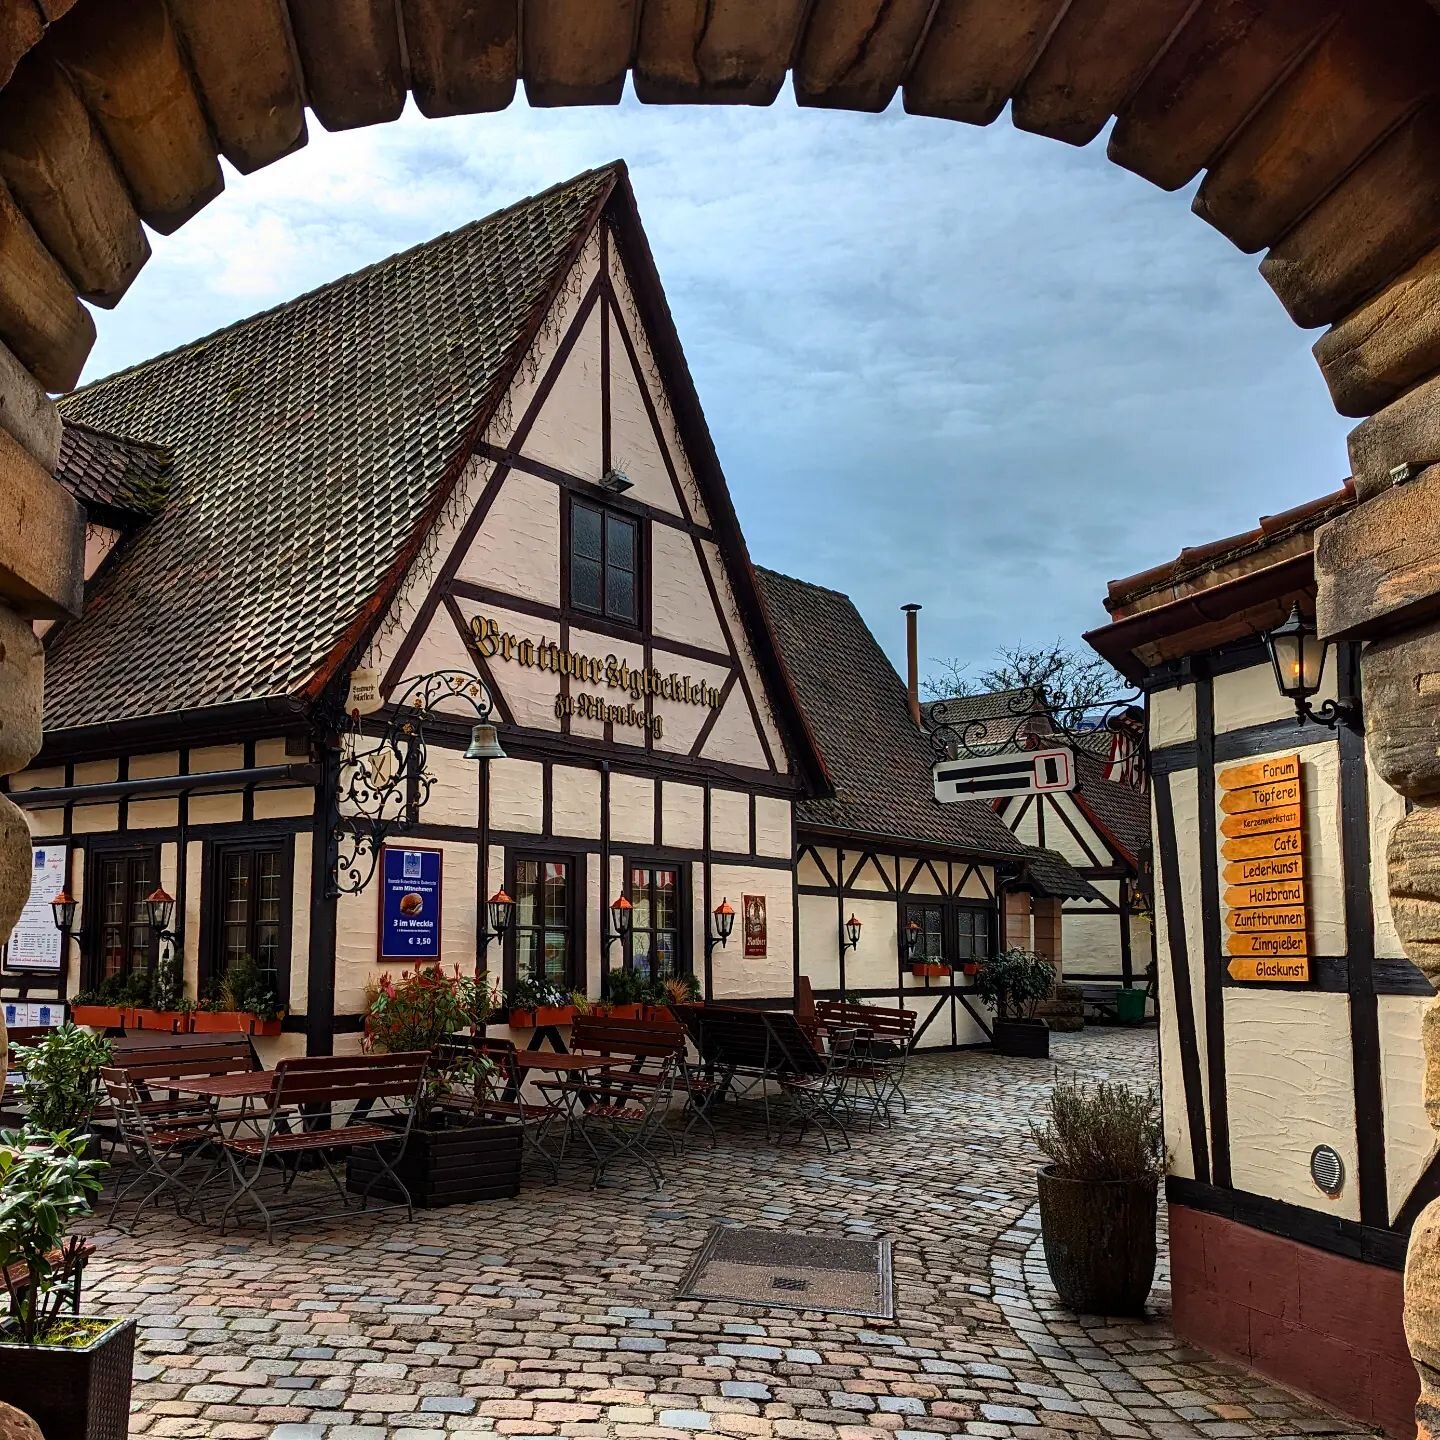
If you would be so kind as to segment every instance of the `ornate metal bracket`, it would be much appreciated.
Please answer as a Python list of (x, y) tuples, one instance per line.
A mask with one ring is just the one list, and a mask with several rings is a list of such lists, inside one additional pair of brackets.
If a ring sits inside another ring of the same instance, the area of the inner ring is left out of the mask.
[(493, 706), (488, 692), (477, 674), (456, 670), (445, 670), (417, 677), (390, 703), (387, 726), (376, 744), (362, 750), (363, 734), (356, 716), (340, 733), (338, 775), (329, 799), (330, 895), (361, 893), (371, 881), (385, 840), (408, 825), (411, 814), (426, 804), (435, 778), (427, 769), (426, 725), (445, 701), (461, 700), (471, 707), (479, 721), (489, 720)]
[(936, 760), (982, 757), (1010, 752), (1063, 746), (1077, 755), (1082, 751), (1099, 758), (1094, 742), (1096, 735), (1112, 736), (1109, 759), (1123, 770), (1123, 778), (1139, 789), (1149, 771), (1142, 691), (1087, 705), (1057, 706), (1039, 699), (1034, 691), (1014, 691), (992, 714), (970, 714), (976, 697), (961, 697), (929, 703), (927, 710), (932, 751)]

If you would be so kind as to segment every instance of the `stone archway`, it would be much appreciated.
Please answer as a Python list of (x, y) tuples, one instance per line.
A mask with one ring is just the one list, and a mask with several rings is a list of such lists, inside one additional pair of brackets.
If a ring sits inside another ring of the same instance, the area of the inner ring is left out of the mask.
[[(143, 225), (169, 234), (213, 198), (223, 184), (218, 154), (247, 174), (304, 144), (307, 108), (331, 130), (396, 119), (409, 95), (430, 116), (503, 109), (521, 84), (535, 105), (616, 104), (629, 74), (644, 103), (770, 104), (790, 75), (800, 104), (879, 112), (899, 93), (909, 112), (985, 125), (1009, 105), (1017, 126), (1073, 144), (1089, 143), (1117, 115), (1108, 150), (1117, 163), (1172, 190), (1204, 171), (1194, 209), (1246, 252), (1266, 251), (1259, 268), (1298, 325), (1326, 328), (1314, 350), (1339, 412), (1363, 418), (1350, 443), (1361, 507), (1327, 527), (1317, 548), (1321, 625), (1331, 635), (1381, 640), (1363, 662), (1371, 754), (1381, 775), (1417, 806), (1398, 831), (1390, 862), (1394, 911), (1412, 959), (1440, 978), (1440, 632), (1440, 242), (1440, 0), (225, 0), (0, 0), (0, 516), (0, 775), (18, 771), (39, 747), (43, 660), (29, 621), (79, 609), (83, 532), (75, 504), (51, 477), (61, 426), (48, 394), (74, 385), (95, 335), (87, 302), (114, 306), (149, 255)], [(1410, 1328), (1427, 1386), (1421, 1422), (1440, 1383), (1440, 1222), (1427, 1212), (1411, 1252)], [(28, 887), (28, 836), (17, 808), (0, 796), (0, 934), (9, 930)], [(1440, 1011), (1427, 1028), (1431, 1117), (1440, 1124)]]

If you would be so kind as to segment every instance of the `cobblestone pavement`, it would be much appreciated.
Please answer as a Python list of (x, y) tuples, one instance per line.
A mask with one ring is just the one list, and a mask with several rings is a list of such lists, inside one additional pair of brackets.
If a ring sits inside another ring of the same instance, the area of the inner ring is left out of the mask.
[[(1054, 1073), (1051, 1065), (972, 1052), (919, 1058), (910, 1069), (910, 1113), (889, 1132), (856, 1134), (853, 1150), (827, 1157), (818, 1143), (772, 1149), (739, 1114), (722, 1129), (721, 1144), (669, 1164), (663, 1191), (628, 1175), (595, 1194), (580, 1180), (528, 1184), (517, 1201), (421, 1213), (413, 1224), (387, 1215), (235, 1243), (173, 1216), (144, 1219), (131, 1236), (101, 1229), (90, 1273), (93, 1309), (140, 1316), (132, 1435), (290, 1440), (442, 1440), (449, 1435), (660, 1437), (708, 1434), (800, 1440), (929, 1440), (944, 1435), (1242, 1440), (1250, 1436), (1341, 1435), (1348, 1428), (1280, 1389), (1181, 1346), (1170, 1333), (1163, 1262), (1148, 1324), (1081, 1321), (1057, 1308), (1039, 1248), (1033, 1177), (1036, 1160), (1026, 1129)], [(682, 1274), (712, 1224), (720, 1221), (894, 1240), (896, 1322), (675, 1299)], [(1095, 1031), (1055, 1038), (1055, 1060), (1092, 1076), (1148, 1081), (1156, 1068), (1153, 1033)]]

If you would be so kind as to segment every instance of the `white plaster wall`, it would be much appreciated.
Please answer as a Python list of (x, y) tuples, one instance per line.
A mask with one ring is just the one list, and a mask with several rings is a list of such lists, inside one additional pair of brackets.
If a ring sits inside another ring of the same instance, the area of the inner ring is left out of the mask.
[(723, 653), (728, 649), (727, 637), (707, 590), (694, 542), (686, 531), (664, 524), (651, 526), (652, 590), (653, 631), (655, 635)]
[(953, 867), (961, 874), (966, 874), (957, 892), (961, 898), (984, 900), (992, 900), (994, 893), (994, 868), (982, 866), (967, 874), (959, 867)]
[(34, 767), (16, 773), (8, 779), (12, 791), (63, 787), (66, 783), (65, 770), (64, 766), (52, 766), (48, 767)]
[[(76, 763), (73, 768), (74, 784), (104, 783), (117, 780), (119, 770), (118, 759), (100, 759)], [(242, 758), (237, 764), (243, 763), (243, 748), (237, 747), (222, 747), (237, 752)], [(213, 752), (198, 750), (191, 754), (204, 757)], [(217, 766), (195, 765), (197, 769), (223, 768)]]
[[(1276, 685), (1272, 667), (1267, 663), (1216, 676), (1213, 681), (1214, 726), (1217, 733), (1295, 717), (1294, 704), (1281, 695)], [(1321, 687), (1313, 702), (1316, 706), (1335, 695), (1336, 665), (1330, 662), (1323, 673)]]
[(837, 922), (835, 897), (803, 894), (798, 897), (799, 912), (801, 973), (809, 978), (812, 986), (816, 991), (837, 989), (839, 985), (839, 963), (835, 935)]
[(1149, 698), (1149, 742), (1152, 749), (1195, 741), (1197, 733), (1194, 686), (1187, 684), (1176, 688), (1153, 692)]
[[(597, 304), (590, 312), (561, 367), (523, 445), (524, 454), (584, 479), (598, 480), (603, 472), (601, 441), (602, 428), (601, 349), (602, 307)], [(615, 360), (612, 346), (612, 372)]]
[[(132, 755), (128, 767), (128, 777), (133, 779), (162, 778), (179, 774), (179, 753), (174, 751)], [(259, 746), (268, 742), (258, 742), (257, 747), (256, 764), (285, 763), (260, 758)]]
[(1390, 1219), (1394, 1220), (1440, 1145), (1424, 1108), (1424, 1059), (1420, 1029), (1425, 1003), (1423, 997), (1390, 995), (1377, 997), (1385, 1137), (1386, 1173)]
[[(1053, 795), (1042, 801), (1050, 811), (1045, 816), (1045, 846), (1060, 854), (1072, 864), (1081, 867), (1108, 863), (1108, 847), (1100, 839), (1087, 819), (1082, 815), (1068, 795)], [(1062, 810), (1084, 841), (1083, 846), (1057, 813)]]
[[(120, 830), (119, 805), (114, 803), (77, 805), (72, 809), (71, 833), (82, 834), (108, 833)], [(239, 796), (226, 798), (234, 798), (238, 806)]]
[[(793, 992), (793, 926), (791, 879), (789, 870), (725, 865), (712, 866), (712, 905), (727, 897), (737, 912), (734, 931), (727, 947), (715, 949), (712, 960), (716, 999), (751, 997), (789, 997)], [(765, 957), (747, 957), (744, 953), (742, 898), (746, 894), (766, 896), (768, 944)]]
[(188, 818), (191, 825), (241, 822), (243, 818), (243, 799), (238, 792), (220, 792), (211, 794), (193, 794), (188, 801)]
[[(179, 801), (173, 798), (156, 798), (152, 799), (132, 799), (127, 806), (127, 824), (129, 829), (136, 830), (161, 827), (174, 828), (179, 824)], [(257, 806), (257, 818), (261, 818)]]
[(673, 781), (661, 781), (662, 789), (661, 845), (685, 849), (699, 849), (703, 847), (704, 803), (704, 792), (701, 787)]
[(711, 845), (714, 850), (742, 854), (750, 853), (749, 793), (732, 791), (716, 787), (711, 792)]
[(306, 1014), (308, 997), (308, 952), (310, 932), (310, 892), (313, 849), (311, 835), (301, 832), (294, 837), (292, 902), (291, 911), (291, 953), (289, 1007), (292, 1014)]
[[(463, 752), (431, 744), (427, 749), (427, 767), (433, 778), (428, 800), (419, 812), (420, 822), (428, 824), (475, 827), (479, 819), (479, 764), (463, 759)], [(492, 784), (496, 774), (512, 762), (492, 762), (489, 767)]]
[[(640, 333), (637, 325), (626, 325), (613, 315), (610, 320), (611, 446), (612, 462), (629, 477), (635, 486), (629, 495), (655, 508), (687, 519), (693, 518), (675, 489), (646, 407), (645, 382), (632, 365), (623, 342), (622, 329), (634, 339)], [(671, 464), (682, 452), (678, 446), (670, 450)]]
[[(1233, 1183), (1237, 1188), (1357, 1220), (1359, 1216), (1353, 1083), (1348, 996), (1245, 987), (1224, 990), (1227, 1086)], [(1349, 1180), (1342, 1194), (1332, 1201), (1316, 1188), (1309, 1176), (1310, 1154), (1320, 1144), (1329, 1144), (1342, 1156)]]
[(253, 814), (256, 821), (280, 818), (297, 818), (312, 815), (314, 804), (314, 790), (302, 787), (259, 788), (253, 795)]
[[(192, 748), (189, 752), (189, 768), (191, 773), (240, 769), (245, 767), (245, 750), (242, 744), (224, 744), (205, 747)], [(114, 762), (94, 762), (108, 769)], [(76, 766), (76, 781), (80, 783), (80, 767)], [(107, 774), (103, 778), (113, 778), (113, 774)], [(93, 778), (102, 778), (98, 774)]]
[[(822, 847), (812, 852), (808, 847), (797, 863), (797, 876), (799, 884), (814, 886), (829, 885), (835, 869), (835, 852)], [(831, 875), (825, 874), (827, 868)], [(818, 854), (820, 863), (816, 863)]]
[(757, 796), (755, 803), (756, 854), (782, 859), (794, 856), (793, 841), (792, 805), (789, 800), (768, 796)]
[[(664, 733), (654, 742), (654, 748), (671, 754), (688, 755), (712, 713), (710, 706), (656, 696), (651, 701), (651, 710), (661, 718)], [(711, 664), (667, 651), (657, 645), (652, 650), (652, 665), (663, 674), (688, 676), (695, 682), (708, 684), (720, 693), (730, 673), (729, 666)], [(753, 757), (759, 749), (744, 751), (743, 747), (733, 755), (737, 763), (756, 763)], [(722, 750), (718, 753), (710, 751), (713, 735), (707, 738), (705, 753), (712, 758), (726, 758)], [(746, 752), (752, 757), (748, 762), (741, 757)], [(765, 765), (763, 755), (758, 763)]]
[[(847, 952), (845, 960), (846, 989), (896, 988), (898, 964), (897, 909), (895, 902), (868, 899), (846, 895), (844, 903), (844, 915), (847, 920), (852, 915), (861, 922), (860, 944)], [(840, 937), (840, 917), (832, 901), (829, 942), (838, 948)]]
[(505, 762), (493, 762), (489, 771), (490, 825), (496, 829), (540, 833), (543, 828), (543, 768), (542, 763), (508, 758)]
[(1406, 800), (1382, 780), (1372, 764), (1366, 746), (1371, 859), (1370, 884), (1374, 929), (1374, 953), (1379, 958), (1404, 958), (1405, 952), (1395, 927), (1389, 899), (1387, 856), (1390, 839), (1395, 826), (1406, 813)]
[(610, 818), (612, 843), (656, 844), (654, 782), (650, 777), (612, 773), (610, 781)]
[(456, 579), (555, 606), (560, 605), (561, 489), (555, 484), (514, 469), (507, 474), (473, 542), (460, 561)]
[[(1062, 916), (1063, 969), (1068, 979), (1082, 978), (1088, 975), (1112, 975), (1121, 972), (1120, 917), (1091, 903), (1086, 914), (1069, 913), (1069, 908), (1082, 902), (1066, 901), (1067, 912)], [(1119, 886), (1117, 881), (1093, 881), (1097, 888), (1111, 894)], [(1143, 962), (1139, 968), (1143, 973)]]
[(1022, 843), (1031, 846), (1038, 845), (1038, 818), (1037, 801), (1026, 805), (1023, 800), (1012, 800), (1006, 807), (1002, 816), (1015, 834)]
[(556, 764), (552, 769), (552, 798), (553, 830), (556, 835), (598, 839), (600, 835), (600, 773), (596, 770)]

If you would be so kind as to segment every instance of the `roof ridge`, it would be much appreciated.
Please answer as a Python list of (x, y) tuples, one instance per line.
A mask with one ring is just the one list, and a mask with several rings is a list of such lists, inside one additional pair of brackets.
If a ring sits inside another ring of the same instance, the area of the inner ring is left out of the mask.
[(103, 387), (199, 349), (318, 297), (340, 289), (423, 251), (471, 233), (479, 228), (609, 172), (622, 176), (627, 169), (624, 159), (618, 159), (592, 168), (454, 228), (372, 262), (353, 271), (332, 279), (261, 311), (240, 318), (224, 326), (104, 376), (98, 377), (58, 398), (63, 417), (63, 407), (70, 398), (91, 394)]

